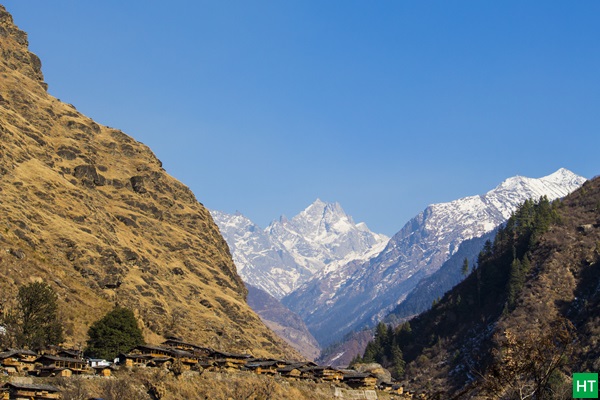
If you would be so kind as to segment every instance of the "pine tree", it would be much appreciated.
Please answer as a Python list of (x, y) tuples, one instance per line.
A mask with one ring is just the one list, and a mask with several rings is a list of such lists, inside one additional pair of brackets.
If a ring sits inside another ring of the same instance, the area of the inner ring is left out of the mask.
[(401, 350), (399, 345), (394, 344), (391, 351), (392, 355), (392, 375), (397, 379), (401, 377), (404, 373), (406, 364), (403, 358), (403, 354)]

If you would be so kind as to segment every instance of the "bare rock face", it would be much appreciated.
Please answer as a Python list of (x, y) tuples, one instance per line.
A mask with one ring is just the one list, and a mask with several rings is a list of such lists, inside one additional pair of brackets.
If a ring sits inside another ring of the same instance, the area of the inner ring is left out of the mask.
[(26, 76), (39, 83), (41, 87), (46, 91), (47, 85), (44, 81), (43, 75), (41, 69), (41, 61), (36, 55), (28, 51), (28, 43), (27, 34), (16, 27), (13, 22), (12, 16), (7, 12), (3, 6), (0, 6), (0, 40), (2, 40), (3, 45), (1, 49), (2, 57), (5, 66)]
[(176, 334), (199, 344), (231, 352), (250, 352), (257, 356), (298, 357), (297, 353), (273, 334), (246, 304), (247, 291), (237, 273), (227, 245), (210, 215), (188, 188), (167, 174), (149, 148), (121, 132), (98, 124), (47, 93), (39, 59), (28, 50), (27, 35), (16, 27), (5, 8), (0, 6), (0, 213), (0, 293), (9, 294), (31, 279), (41, 279), (51, 284), (59, 295), (69, 343), (74, 345), (85, 342), (88, 326), (118, 303), (132, 308), (143, 326), (147, 342), (158, 342), (165, 333)]

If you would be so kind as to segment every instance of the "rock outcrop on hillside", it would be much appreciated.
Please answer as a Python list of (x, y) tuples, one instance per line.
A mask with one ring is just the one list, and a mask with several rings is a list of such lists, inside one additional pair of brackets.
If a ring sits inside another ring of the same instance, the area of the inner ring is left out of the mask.
[(159, 340), (159, 335), (176, 334), (196, 343), (228, 351), (250, 352), (258, 356), (282, 356), (293, 358), (299, 356), (267, 328), (245, 302), (247, 292), (237, 272), (226, 244), (209, 213), (188, 188), (167, 174), (150, 149), (120, 131), (100, 125), (47, 93), (39, 58), (28, 50), (27, 35), (14, 25), (10, 14), (0, 5), (0, 200), (0, 300), (9, 302), (19, 286), (32, 280), (45, 280), (58, 292), (69, 344), (84, 343), (88, 326), (118, 303), (132, 308), (141, 321), (147, 341)]

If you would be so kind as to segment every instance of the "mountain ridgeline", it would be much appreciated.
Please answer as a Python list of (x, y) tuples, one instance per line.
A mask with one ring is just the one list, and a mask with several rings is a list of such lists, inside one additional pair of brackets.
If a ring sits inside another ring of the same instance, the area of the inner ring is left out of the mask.
[[(465, 241), (474, 240), (490, 233), (499, 225), (507, 220), (517, 207), (526, 200), (546, 196), (551, 200), (565, 196), (580, 186), (586, 179), (564, 169), (560, 169), (552, 174), (538, 179), (518, 176), (507, 179), (495, 188), (482, 195), (470, 196), (450, 202), (431, 205), (408, 222), (398, 233), (393, 236), (382, 250), (366, 260), (356, 260), (340, 266), (323, 270), (282, 299), (283, 303), (302, 317), (311, 332), (323, 347), (331, 345), (352, 331), (374, 326), (398, 306), (402, 304), (421, 282), (436, 273), (452, 257), (456, 255)], [(466, 257), (473, 260), (478, 251), (467, 242), (461, 252), (460, 258), (454, 258), (455, 269), (450, 263), (442, 273), (453, 271), (453, 275), (436, 280), (431, 292), (434, 296), (423, 303), (431, 305), (431, 300), (444, 293), (460, 280), (460, 265)], [(427, 293), (421, 285), (420, 297)], [(412, 309), (416, 312), (423, 310), (422, 306)], [(415, 301), (416, 292), (410, 302)]]
[(447, 293), (428, 311), (394, 328), (379, 324), (374, 341), (368, 344), (362, 360), (380, 362), (404, 379), (408, 389), (427, 392), (432, 398), (469, 398), (478, 396), (509, 399), (519, 395), (542, 399), (571, 398), (571, 372), (600, 370), (600, 349), (597, 345), (600, 333), (600, 178), (587, 182), (578, 190), (564, 199), (550, 203), (546, 197), (536, 201), (527, 200), (498, 231), (493, 241), (487, 241), (479, 254), (475, 268), (466, 279)]
[(338, 266), (357, 259), (365, 259), (384, 245), (389, 238), (384, 235), (371, 232), (364, 223), (355, 223), (338, 203), (327, 203), (318, 199), (297, 215), (290, 219), (283, 216), (273, 222), (264, 230), (239, 213), (231, 214), (212, 210), (212, 215), (232, 250), (234, 261), (243, 280), (279, 299), (293, 291), (309, 279), (316, 273), (324, 269), (334, 269)]
[(165, 334), (184, 336), (191, 341), (225, 351), (250, 352), (256, 355), (295, 358), (300, 356), (266, 327), (246, 303), (246, 288), (238, 275), (227, 245), (207, 210), (187, 187), (167, 174), (151, 150), (120, 131), (98, 124), (75, 109), (48, 94), (39, 58), (28, 50), (27, 34), (15, 26), (10, 14), (0, 5), (0, 225), (0, 311), (11, 304), (18, 287), (31, 281), (46, 281), (57, 292), (66, 336), (66, 345), (77, 346), (84, 342), (89, 325), (117, 304), (131, 308), (143, 327), (145, 341), (158, 343)]

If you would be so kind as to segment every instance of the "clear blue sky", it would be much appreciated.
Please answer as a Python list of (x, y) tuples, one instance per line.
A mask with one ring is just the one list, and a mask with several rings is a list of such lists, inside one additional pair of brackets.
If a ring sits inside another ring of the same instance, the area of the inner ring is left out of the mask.
[(600, 1), (341, 1), (274, 1), (32, 0), (0, 1), (13, 15), (17, 25), (29, 33), (30, 49), (41, 57), (49, 92), (103, 124), (120, 129), (152, 148), (170, 174), (187, 184), (207, 207), (228, 212), (240, 211), (263, 227), (281, 214), (293, 216), (317, 198), (339, 202), (356, 221), (365, 221), (372, 230), (391, 235), (429, 204), (486, 192), (511, 175), (541, 177), (563, 167), (589, 178), (600, 173)]

